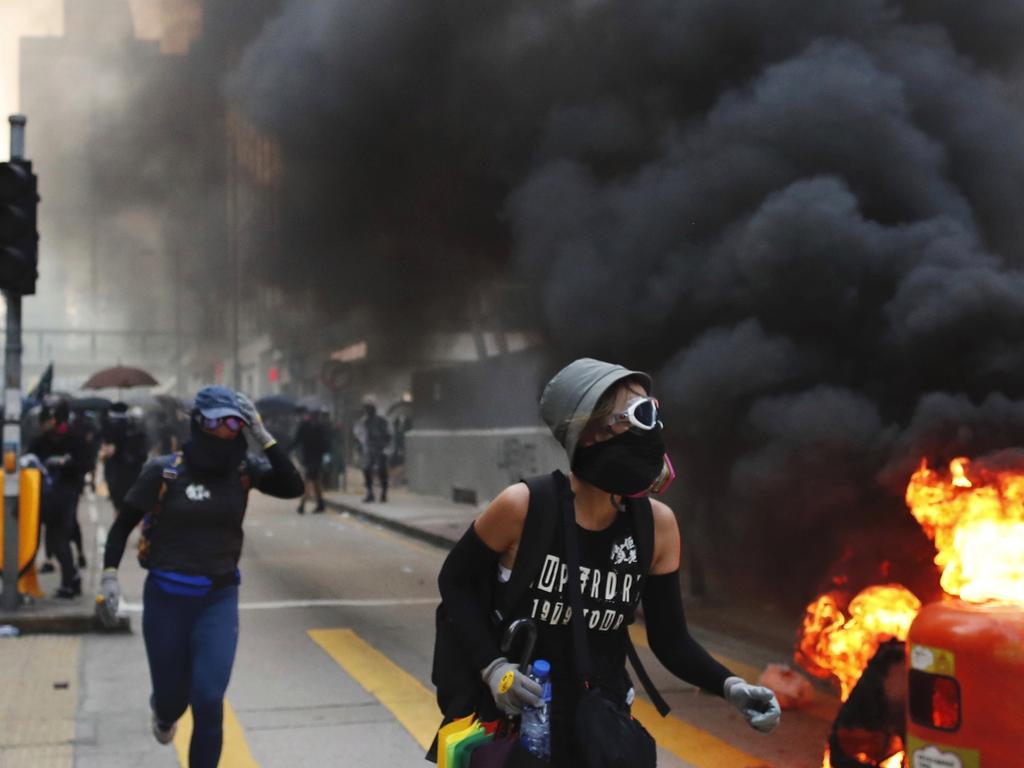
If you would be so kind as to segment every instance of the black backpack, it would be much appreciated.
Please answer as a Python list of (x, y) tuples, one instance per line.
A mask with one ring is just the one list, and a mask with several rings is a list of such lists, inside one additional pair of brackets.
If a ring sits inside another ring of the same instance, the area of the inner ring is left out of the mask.
[[(539, 572), (561, 516), (550, 512), (558, 509), (558, 495), (568, 489), (568, 478), (556, 469), (553, 473), (523, 479), (530, 491), (530, 501), (514, 566), (500, 605), (495, 605), (495, 579), (483, 579), (479, 585), (481, 603), (494, 606), (491, 618), (495, 639), (499, 641), (508, 623), (508, 614), (519, 602)], [(450, 620), (443, 600), (435, 614), (435, 643), (431, 679), (436, 688), (438, 706), (444, 717), (442, 725), (475, 712), (482, 721), (495, 720), (504, 717), (495, 705), (489, 690), (480, 677), (480, 671), (467, 662), (468, 656), (462, 645), (458, 629)], [(639, 561), (643, 573), (648, 574), (653, 556), (654, 540), (653, 518), (649, 498), (625, 499), (632, 513)], [(623, 627), (629, 659), (641, 683), (662, 716), (669, 712), (669, 708), (648, 677), (630, 640), (627, 628)], [(427, 755), (428, 760), (436, 760), (436, 738)]]

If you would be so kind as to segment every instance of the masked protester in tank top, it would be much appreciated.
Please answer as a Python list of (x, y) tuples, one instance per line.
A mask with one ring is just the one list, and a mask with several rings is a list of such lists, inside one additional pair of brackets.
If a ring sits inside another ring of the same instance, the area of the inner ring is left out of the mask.
[[(632, 702), (631, 684), (625, 669), (625, 631), (639, 603), (643, 606), (650, 647), (664, 666), (680, 678), (728, 701), (740, 711), (751, 726), (766, 733), (774, 729), (781, 718), (778, 703), (770, 689), (751, 685), (714, 660), (690, 635), (683, 610), (679, 584), (680, 540), (677, 521), (670, 507), (653, 499), (654, 549), (648, 574), (639, 572), (635, 531), (623, 498), (647, 493), (654, 486), (662, 491), (671, 477), (671, 465), (665, 453), (657, 401), (650, 397), (651, 381), (649, 375), (586, 357), (569, 364), (547, 384), (541, 400), (541, 415), (566, 451), (572, 471), (570, 476), (580, 557), (580, 584), (594, 676), (605, 693), (627, 704)], [(514, 566), (530, 501), (528, 485), (519, 483), (505, 488), (476, 520), (446, 559), (439, 577), (439, 587), (451, 621), (458, 626), (466, 656), (480, 673), (498, 708), (511, 716), (539, 702), (539, 687), (501, 654), (491, 617), (494, 605), (483, 604), (481, 580), (497, 580), (496, 596), (500, 600), (502, 580)], [(566, 617), (568, 573), (560, 525), (538, 574), (507, 618), (531, 617), (540, 631), (535, 656), (552, 660), (552, 764), (566, 768), (580, 764), (572, 746), (572, 717), (578, 693), (572, 662), (572, 632)]]

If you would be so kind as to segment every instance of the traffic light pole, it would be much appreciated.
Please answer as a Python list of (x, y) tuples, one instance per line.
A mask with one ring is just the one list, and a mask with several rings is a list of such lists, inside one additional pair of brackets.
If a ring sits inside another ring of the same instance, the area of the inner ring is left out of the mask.
[[(19, 605), (18, 581), (19, 561), (19, 486), (20, 480), (19, 463), (21, 436), (21, 357), (22, 353), (21, 308), (22, 296), (17, 291), (7, 290), (5, 294), (7, 310), (6, 320), (3, 446), (4, 492), (4, 537), (2, 609), (6, 611), (15, 611)], [(10, 127), (10, 160), (24, 159), (26, 118), (20, 114), (9, 117)]]

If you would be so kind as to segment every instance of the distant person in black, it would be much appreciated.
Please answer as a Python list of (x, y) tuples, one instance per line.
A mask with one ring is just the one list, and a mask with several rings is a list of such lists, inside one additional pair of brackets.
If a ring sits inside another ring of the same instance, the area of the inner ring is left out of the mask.
[(302, 419), (296, 431), (293, 441), (293, 449), (302, 465), (305, 482), (305, 491), (296, 511), (300, 514), (304, 514), (306, 500), (312, 496), (316, 499), (315, 513), (322, 513), (325, 508), (323, 498), (322, 476), (331, 459), (331, 437), (328, 424), (313, 410), (302, 410)]
[(147, 460), (148, 450), (146, 434), (136, 421), (130, 416), (127, 404), (120, 402), (113, 404), (106, 416), (101, 433), (102, 446), (100, 450), (100, 457), (104, 463), (104, 474), (108, 489), (109, 497), (116, 513), (120, 513), (126, 494), (141, 472)]
[(363, 470), (366, 487), (364, 502), (373, 502), (375, 498), (373, 488), (374, 474), (378, 477), (381, 487), (380, 502), (387, 502), (388, 480), (388, 459), (392, 446), (391, 428), (387, 419), (377, 413), (376, 406), (372, 403), (365, 403), (364, 414), (355, 425), (354, 432), (362, 457)]
[(101, 444), (100, 437), (100, 426), (95, 411), (80, 411), (72, 420), (72, 428), (79, 432), (87, 448), (89, 469), (86, 474), (86, 482), (93, 491), (95, 491), (95, 473)]
[[(36, 455), (43, 463), (53, 479), (52, 489), (41, 498), (41, 518), (45, 526), (46, 548), (58, 561), (61, 569), (61, 584), (54, 596), (64, 599), (71, 599), (81, 594), (81, 581), (73, 559), (70, 545), (76, 521), (76, 509), (88, 470), (90, 457), (88, 448), (78, 431), (71, 428), (68, 402), (62, 401), (54, 405), (44, 405), (40, 413), (40, 424), (42, 431), (29, 445), (28, 452)], [(80, 543), (79, 558), (83, 561)]]
[[(304, 492), (302, 480), (283, 448), (270, 436), (250, 398), (222, 387), (206, 387), (197, 393), (191, 419), (191, 436), (180, 452), (150, 461), (124, 499), (121, 512), (108, 534), (97, 611), (104, 624), (114, 624), (121, 593), (117, 572), (130, 531), (142, 521), (139, 562), (148, 571), (143, 596), (143, 632), (152, 683), (152, 731), (162, 745), (172, 741), (178, 720), (190, 706), (194, 723), (189, 754), (189, 768), (216, 768), (222, 748), (223, 700), (232, 669), (238, 636), (238, 566), (243, 540), (242, 525), (251, 489), (281, 498), (296, 498)], [(248, 454), (244, 427), (263, 448), (264, 458)]]
[(160, 455), (166, 455), (172, 453), (178, 449), (178, 442), (174, 423), (168, 416), (164, 411), (157, 412), (156, 437), (157, 449)]

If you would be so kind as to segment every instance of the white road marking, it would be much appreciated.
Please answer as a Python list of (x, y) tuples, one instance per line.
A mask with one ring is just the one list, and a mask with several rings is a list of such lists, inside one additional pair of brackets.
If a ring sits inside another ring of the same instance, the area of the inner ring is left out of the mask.
[(95, 524), (98, 520), (98, 512), (95, 493), (90, 490), (86, 492), (88, 515), (91, 523)]
[[(384, 599), (323, 599), (268, 601), (243, 603), (239, 605), (240, 610), (269, 610), (303, 608), (338, 607), (384, 607), (422, 605), (438, 605), (438, 598), (386, 598)], [(142, 613), (142, 605), (121, 600), (121, 611), (128, 613)]]

